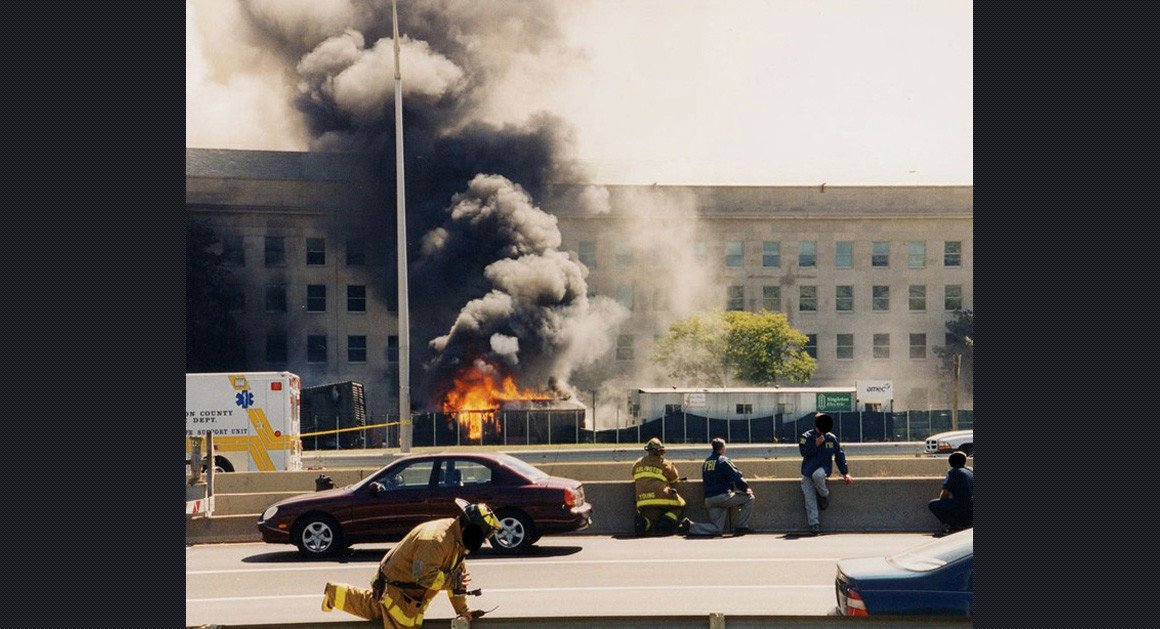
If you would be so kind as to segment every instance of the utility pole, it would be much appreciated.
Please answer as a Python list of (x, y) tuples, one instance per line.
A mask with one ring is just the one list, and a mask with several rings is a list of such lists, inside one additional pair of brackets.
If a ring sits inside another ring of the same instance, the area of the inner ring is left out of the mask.
[(402, 86), (400, 64), (400, 47), (397, 17), (396, 1), (392, 0), (392, 17), (395, 71), (395, 113), (396, 161), (397, 275), (398, 312), (400, 452), (410, 453), (413, 431), (409, 386), (409, 316), (405, 198), (403, 148), (402, 103)]
[(961, 354), (955, 354), (952, 359), (953, 373), (952, 404), (951, 419), (952, 417), (952, 430), (958, 430), (958, 396), (961, 358)]

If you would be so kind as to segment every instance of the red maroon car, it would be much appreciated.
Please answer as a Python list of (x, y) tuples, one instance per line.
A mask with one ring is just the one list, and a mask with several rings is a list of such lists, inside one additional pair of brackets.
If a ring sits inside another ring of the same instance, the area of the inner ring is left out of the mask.
[(592, 506), (585, 501), (582, 483), (572, 479), (554, 477), (517, 458), (501, 453), (447, 453), (403, 457), (353, 485), (288, 498), (272, 505), (260, 517), (257, 525), (265, 542), (295, 544), (304, 555), (315, 557), (332, 555), (354, 543), (398, 541), (418, 523), (459, 514), (454, 498), (487, 503), (496, 513), (504, 528), (488, 541), (500, 553), (523, 553), (543, 535), (583, 529), (590, 524)]

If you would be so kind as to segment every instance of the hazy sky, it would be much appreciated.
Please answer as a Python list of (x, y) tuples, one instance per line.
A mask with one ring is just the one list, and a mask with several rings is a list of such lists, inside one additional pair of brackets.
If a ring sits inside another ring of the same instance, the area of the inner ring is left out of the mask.
[[(559, 115), (572, 127), (575, 153), (599, 183), (748, 184), (972, 184), (972, 5), (964, 0), (791, 1), (785, 0), (573, 0), (551, 4), (556, 34), (552, 47), (493, 54), (509, 40), (494, 34), (479, 37), (480, 54), (503, 60), (474, 115), (483, 122), (521, 124), (540, 109)], [(187, 0), (187, 147), (308, 150), (312, 141), (295, 100), (303, 85), (284, 49), (251, 34), (240, 0)], [(352, 0), (278, 0), (278, 20), (309, 12), (311, 33), (299, 27), (303, 39), (313, 45), (348, 28), (358, 29), (359, 2)], [(399, 14), (430, 4), (399, 0)], [(403, 48), (403, 82), (408, 83), (408, 48)], [(509, 2), (483, 3), (500, 15)], [(525, 2), (508, 19), (529, 15)], [(441, 2), (454, 10), (477, 3)], [(271, 7), (275, 4), (255, 0), (248, 7)]]

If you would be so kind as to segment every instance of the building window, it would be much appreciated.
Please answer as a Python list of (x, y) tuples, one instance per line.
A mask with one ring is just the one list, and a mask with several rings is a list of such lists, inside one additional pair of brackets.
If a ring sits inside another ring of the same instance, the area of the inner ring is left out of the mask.
[(835, 268), (852, 268), (853, 262), (853, 241), (839, 241), (835, 243)]
[(595, 241), (581, 241), (579, 244), (579, 251), (578, 253), (580, 262), (587, 266), (589, 268), (596, 268), (596, 245)]
[(307, 362), (314, 363), (323, 363), (327, 362), (327, 337), (324, 335), (307, 335)]
[(633, 335), (626, 335), (622, 334), (617, 336), (617, 342), (616, 355), (618, 360), (633, 360), (634, 356)]
[(799, 311), (804, 312), (816, 312), (817, 308), (817, 286), (809, 285), (802, 285), (799, 289)]
[(805, 348), (806, 353), (816, 360), (818, 356), (817, 343), (817, 334), (807, 334), (807, 342)]
[(753, 410), (752, 404), (747, 404), (739, 403), (735, 405), (735, 414), (740, 415), (747, 415), (752, 414)]
[(306, 238), (306, 265), (325, 265), (325, 239), (321, 238)]
[(889, 311), (890, 287), (887, 285), (877, 285), (872, 287), (872, 310), (877, 311)]
[(399, 362), (399, 337), (395, 335), (391, 335), (387, 337), (386, 356), (387, 363), (395, 363)]
[(265, 266), (282, 266), (285, 262), (285, 241), (284, 237), (277, 237), (267, 236), (264, 240), (264, 260)]
[(944, 302), (945, 310), (953, 311), (962, 309), (962, 285), (945, 285), (945, 291)]
[(627, 309), (631, 311), (634, 308), (633, 289), (632, 285), (618, 285), (616, 289), (616, 298), (619, 303)]
[(799, 243), (798, 267), (816, 267), (817, 255), (817, 241), (804, 241)]
[(271, 363), (287, 363), (287, 338), (285, 334), (267, 334), (266, 341), (266, 362)]
[(693, 244), (693, 249), (695, 262), (704, 263), (708, 261), (708, 255), (707, 246), (704, 241), (695, 241)]
[(926, 285), (909, 285), (909, 311), (926, 311)]
[(310, 312), (322, 312), (326, 310), (326, 285), (308, 285), (307, 290), (306, 309)]
[(871, 267), (889, 267), (889, 242), (877, 241), (872, 243)]
[(908, 242), (908, 268), (925, 268), (925, 257), (926, 251), (925, 242), (921, 241)]
[(730, 241), (726, 243), (725, 252), (725, 267), (741, 267), (743, 264), (743, 243), (739, 241)]
[(925, 359), (927, 354), (926, 349), (926, 333), (913, 333), (909, 335), (910, 343), (910, 359)]
[(961, 241), (944, 241), (944, 266), (949, 267), (961, 267)]
[(224, 235), (222, 238), (223, 251), (221, 259), (223, 264), (229, 266), (245, 266), (244, 255), (243, 237), (236, 235)]
[(665, 416), (676, 414), (684, 413), (684, 406), (681, 404), (666, 404), (664, 408), (665, 408)]
[(877, 334), (873, 334), (873, 357), (877, 359), (886, 359), (890, 358), (890, 347), (889, 334)]
[(780, 267), (780, 242), (776, 241), (763, 241), (762, 262), (763, 267)]
[(854, 309), (854, 287), (851, 285), (836, 286), (835, 302), (836, 306), (836, 311), (843, 312), (852, 312)]
[(227, 309), (231, 311), (244, 311), (245, 307), (245, 292), (243, 284), (236, 282), (232, 282), (226, 285), (226, 299)]
[(633, 265), (634, 261), (634, 255), (631, 245), (627, 243), (617, 243), (616, 247), (615, 256), (616, 265), (619, 267), (628, 267)]
[(780, 286), (762, 286), (762, 293), (763, 307), (766, 311), (773, 312), (781, 311), (780, 294)]
[(726, 310), (733, 311), (739, 311), (744, 310), (744, 286), (729, 286), (727, 289), (727, 301)]
[(348, 362), (355, 363), (365, 363), (367, 355), (367, 337), (363, 335), (352, 335), (348, 337)]
[(837, 343), (836, 348), (836, 358), (841, 359), (852, 359), (854, 356), (854, 334), (837, 334), (836, 339)]
[(348, 285), (347, 296), (347, 310), (351, 312), (366, 312), (366, 285)]
[(287, 300), (286, 285), (281, 285), (274, 284), (267, 285), (265, 295), (265, 312), (281, 312), (283, 313), (287, 311)]
[(346, 264), (349, 266), (364, 266), (366, 263), (366, 244), (364, 239), (359, 238), (347, 239), (346, 252)]

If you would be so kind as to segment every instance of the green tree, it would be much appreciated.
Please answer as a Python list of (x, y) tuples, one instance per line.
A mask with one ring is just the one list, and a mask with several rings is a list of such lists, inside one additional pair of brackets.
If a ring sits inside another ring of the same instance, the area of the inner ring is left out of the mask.
[(973, 310), (962, 310), (954, 312), (954, 318), (946, 322), (947, 335), (945, 347), (936, 347), (934, 351), (941, 357), (940, 369), (943, 373), (948, 374), (953, 372), (953, 357), (956, 353), (962, 356), (960, 364), (960, 382), (965, 393), (973, 395)]
[(804, 350), (808, 340), (805, 334), (790, 327), (785, 314), (776, 312), (755, 313), (732, 311), (693, 316), (672, 324), (666, 336), (656, 343), (653, 349), (654, 359), (666, 369), (669, 376), (683, 383), (706, 386), (727, 386), (734, 380), (757, 385), (776, 384), (781, 378), (793, 382), (807, 382), (816, 368), (816, 361)]
[(245, 369), (244, 337), (229, 310), (229, 271), (222, 266), (221, 256), (212, 249), (219, 242), (212, 229), (203, 223), (192, 219), (187, 222), (186, 245), (186, 372), (239, 371)]

